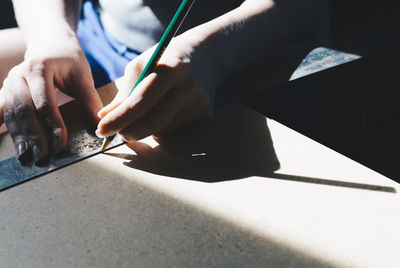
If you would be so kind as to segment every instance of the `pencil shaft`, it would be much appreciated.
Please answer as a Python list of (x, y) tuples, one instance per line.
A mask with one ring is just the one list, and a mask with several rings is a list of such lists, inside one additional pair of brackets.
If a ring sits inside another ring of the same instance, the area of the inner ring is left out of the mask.
[(148, 75), (152, 72), (158, 63), (166, 48), (179, 29), (182, 23), (189, 11), (195, 0), (183, 0), (180, 6), (172, 19), (163, 35), (160, 40), (155, 50), (152, 55), (132, 89), (129, 94), (130, 95), (139, 83)]

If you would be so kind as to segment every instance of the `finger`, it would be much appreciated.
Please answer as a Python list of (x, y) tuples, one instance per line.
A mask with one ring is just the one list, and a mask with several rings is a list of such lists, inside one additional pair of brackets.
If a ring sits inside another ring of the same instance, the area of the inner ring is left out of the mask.
[(8, 131), (12, 138), (17, 154), (17, 158), (22, 162), (28, 162), (31, 158), (31, 154), (26, 138), (15, 117), (14, 110), (14, 102), (12, 94), (5, 89), (2, 90), (4, 101), (4, 119), (6, 126), (7, 124)]
[(134, 141), (139, 140), (153, 134), (154, 135), (164, 135), (182, 125), (186, 122), (195, 120), (199, 118), (203, 118), (207, 117), (207, 110), (205, 102), (197, 93), (195, 89), (187, 84), (179, 87), (172, 90), (148, 113), (144, 116), (136, 121), (132, 124), (119, 132), (125, 141)]
[(125, 128), (144, 115), (154, 107), (173, 86), (174, 83), (180, 83), (167, 68), (158, 68), (157, 73), (153, 73), (149, 75), (139, 84), (128, 98), (112, 111), (105, 116), (100, 122), (98, 126), (99, 133), (105, 136), (109, 136)]
[(7, 92), (11, 92), (13, 97), (13, 106), (15, 117), (17, 123), (21, 129), (27, 141), (28, 145), (32, 152), (33, 159), (35, 163), (40, 165), (47, 158), (49, 150), (47, 141), (47, 137), (46, 132), (41, 124), (38, 119), (36, 114), (36, 110), (32, 102), (32, 97), (26, 81), (20, 77), (14, 78), (12, 91), (10, 90)]
[(21, 78), (15, 78), (15, 87), (13, 91), (14, 105), (14, 111), (16, 120), (24, 133), (27, 140), (28, 144), (31, 149), (34, 162), (37, 164), (41, 165), (43, 161), (47, 158), (49, 151), (47, 140), (47, 132), (42, 125), (37, 117), (36, 110), (32, 101), (31, 93), (25, 80)]
[(45, 125), (48, 131), (50, 131), (50, 142), (52, 151), (56, 154), (64, 150), (67, 144), (67, 130), (58, 107), (57, 102), (56, 91), (53, 80), (52, 73), (43, 73), (40, 75), (27, 75), (27, 83), (30, 89), (32, 100), (38, 114)]
[(119, 90), (117, 94), (114, 98), (109, 104), (101, 109), (98, 113), (98, 117), (101, 119), (103, 118), (109, 113), (120, 105), (126, 98), (125, 94), (124, 94), (120, 91)]

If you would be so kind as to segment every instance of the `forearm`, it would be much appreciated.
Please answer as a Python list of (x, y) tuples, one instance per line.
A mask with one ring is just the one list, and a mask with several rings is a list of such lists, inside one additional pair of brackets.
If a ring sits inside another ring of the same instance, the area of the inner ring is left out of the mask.
[(13, 0), (13, 3), (17, 21), (20, 28), (24, 34), (25, 40), (28, 46), (33, 43), (48, 39), (47, 37), (69, 36), (74, 35), (77, 25), (79, 19), (81, 2), (80, 0), (45, 0), (35, 1)]
[(195, 40), (198, 52), (204, 59), (205, 57), (215, 74), (214, 80), (217, 85), (235, 73), (255, 63), (266, 59), (275, 53), (280, 47), (288, 44), (291, 39), (304, 32), (316, 19), (326, 4), (326, 0), (246, 0), (242, 5), (228, 13), (213, 20), (192, 29), (185, 33)]

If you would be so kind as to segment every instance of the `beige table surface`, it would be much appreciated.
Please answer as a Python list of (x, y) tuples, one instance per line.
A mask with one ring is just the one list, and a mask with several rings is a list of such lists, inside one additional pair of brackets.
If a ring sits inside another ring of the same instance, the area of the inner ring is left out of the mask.
[[(219, 112), (214, 121), (197, 129), (179, 134), (173, 139), (158, 144), (150, 138), (134, 145), (132, 149), (122, 146), (0, 193), (0, 267), (400, 267), (400, 189), (399, 184), (329, 149), (278, 123), (239, 105), (233, 105)], [(3, 160), (12, 152), (8, 135), (2, 135), (0, 156)]]

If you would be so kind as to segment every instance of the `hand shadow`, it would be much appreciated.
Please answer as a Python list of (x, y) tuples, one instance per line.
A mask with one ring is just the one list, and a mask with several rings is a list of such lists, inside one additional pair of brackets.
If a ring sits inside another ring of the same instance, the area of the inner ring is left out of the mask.
[(159, 140), (159, 145), (153, 148), (144, 142), (135, 142), (128, 145), (136, 154), (105, 153), (111, 156), (123, 158), (131, 161), (123, 162), (126, 166), (152, 173), (165, 176), (208, 182), (217, 182), (238, 179), (260, 174), (271, 174), (279, 168), (279, 162), (275, 153), (270, 134), (265, 117), (256, 113), (245, 107), (237, 104), (232, 104), (218, 111), (210, 121), (190, 129), (178, 132), (167, 138)]

